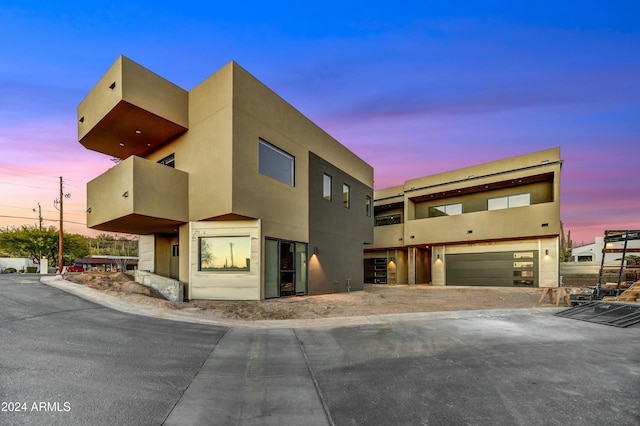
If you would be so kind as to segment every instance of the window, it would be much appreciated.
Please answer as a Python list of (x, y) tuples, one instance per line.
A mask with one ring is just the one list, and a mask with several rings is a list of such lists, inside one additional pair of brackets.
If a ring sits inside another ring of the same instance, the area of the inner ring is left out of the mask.
[(514, 259), (533, 259), (534, 257), (534, 253), (532, 252), (517, 252), (513, 254)]
[(454, 203), (456, 204), (443, 205), (439, 206), (429, 207), (429, 217), (449, 216), (462, 214), (462, 203)]
[(175, 154), (173, 153), (158, 161), (159, 164), (161, 164), (165, 165), (169, 167), (175, 168)]
[(218, 272), (226, 271), (231, 272), (241, 272), (250, 271), (251, 245), (251, 240), (250, 236), (222, 236), (218, 237), (199, 237), (199, 271)]
[(351, 187), (345, 183), (343, 183), (342, 186), (342, 205), (343, 205), (345, 209), (347, 209), (351, 207)]
[(366, 196), (365, 205), (366, 216), (369, 217), (371, 217), (372, 207), (372, 200), (370, 196)]
[(492, 198), (488, 199), (488, 210), (493, 210), (526, 206), (530, 205), (530, 196), (529, 192), (524, 194), (519, 194), (501, 197)]
[(375, 226), (382, 226), (396, 224), (400, 224), (401, 222), (401, 215), (399, 214), (390, 214), (392, 215), (379, 216), (375, 218)]
[(328, 175), (329, 174), (323, 174), (323, 198), (328, 201), (332, 201), (332, 176)]
[(291, 155), (285, 152), (263, 140), (259, 138), (259, 173), (280, 181), (291, 186), (295, 186), (295, 182), (294, 178), (295, 174), (295, 158)]
[(346, 184), (343, 184), (343, 206), (346, 208), (350, 208), (350, 186)]

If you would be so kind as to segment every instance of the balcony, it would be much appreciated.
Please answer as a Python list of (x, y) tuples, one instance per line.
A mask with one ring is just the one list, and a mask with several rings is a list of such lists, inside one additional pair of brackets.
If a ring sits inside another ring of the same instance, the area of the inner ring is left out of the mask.
[(433, 243), (468, 242), (491, 240), (540, 237), (560, 234), (559, 204), (552, 202), (548, 202), (523, 207), (468, 213), (457, 215), (412, 220), (405, 222), (405, 241), (420, 243), (426, 242)]
[(404, 246), (403, 236), (404, 224), (400, 223), (401, 224), (396, 224), (374, 227), (374, 243), (366, 245), (366, 249), (384, 249)]
[(121, 56), (100, 80), (78, 107), (78, 138), (81, 144), (88, 149), (123, 159), (132, 155), (143, 156), (188, 130), (188, 92), (130, 60)]
[(174, 233), (178, 226), (188, 221), (188, 173), (134, 156), (131, 156), (87, 184), (87, 224), (89, 228), (106, 231), (139, 234), (164, 233)]

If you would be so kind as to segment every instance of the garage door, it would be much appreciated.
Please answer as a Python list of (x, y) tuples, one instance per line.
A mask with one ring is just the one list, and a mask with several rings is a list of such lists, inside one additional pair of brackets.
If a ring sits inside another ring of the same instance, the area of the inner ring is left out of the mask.
[(446, 285), (471, 286), (538, 287), (538, 251), (518, 251), (513, 252), (478, 253), (468, 254), (446, 254)]

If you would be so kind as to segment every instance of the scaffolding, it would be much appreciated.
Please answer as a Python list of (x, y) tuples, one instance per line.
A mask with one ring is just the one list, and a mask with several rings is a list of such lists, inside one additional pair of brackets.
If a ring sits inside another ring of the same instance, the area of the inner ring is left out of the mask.
[[(640, 240), (640, 230), (606, 230), (604, 237), (604, 245), (602, 251), (602, 257), (597, 286), (594, 290), (594, 300), (600, 300), (604, 297), (617, 297), (639, 279), (640, 265), (634, 262), (630, 263), (627, 258), (628, 253), (635, 253), (640, 252), (640, 249), (632, 248), (628, 247), (628, 242), (634, 240)], [(605, 264), (606, 253), (619, 253), (621, 257), (619, 265), (615, 267)], [(623, 242), (623, 248), (613, 247), (615, 242)]]

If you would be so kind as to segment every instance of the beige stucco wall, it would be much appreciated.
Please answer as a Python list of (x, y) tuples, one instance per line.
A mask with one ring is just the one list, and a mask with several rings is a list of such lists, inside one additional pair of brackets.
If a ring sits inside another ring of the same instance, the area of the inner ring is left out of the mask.
[(545, 203), (528, 206), (479, 212), (468, 213), (460, 215), (436, 217), (404, 222), (404, 241), (414, 244), (423, 243), (428, 244), (450, 242), (458, 242), (510, 238), (533, 237), (560, 233), (559, 206), (555, 203)]
[(185, 172), (158, 164), (136, 156), (131, 156), (119, 164), (91, 181), (87, 185), (87, 226), (91, 228), (120, 232), (127, 232), (143, 234), (153, 232), (170, 232), (177, 228), (176, 224), (188, 222), (188, 209), (187, 190), (189, 186), (189, 176)]
[[(309, 151), (313, 152), (366, 185), (373, 187), (373, 169), (281, 98), (240, 67), (234, 63), (233, 96), (233, 212), (244, 216), (261, 218), (264, 236), (287, 239), (303, 242), (309, 242)], [(291, 186), (258, 173), (258, 142), (260, 138), (295, 157), (295, 186)]]
[[(530, 170), (517, 170), (537, 165), (542, 165), (544, 161), (551, 163), (560, 161), (560, 148), (557, 147), (549, 149), (472, 166), (441, 173), (408, 180), (404, 184), (405, 191), (409, 191), (413, 188), (425, 188), (425, 193), (434, 190), (427, 188), (436, 185), (440, 191), (461, 188), (469, 185), (469, 177), (474, 177), (487, 176), (473, 181), (473, 185), (480, 185), (485, 183), (503, 179), (503, 177), (492, 175), (498, 172), (505, 171), (514, 171), (507, 176), (510, 178), (516, 178), (535, 173)], [(411, 197), (421, 195), (422, 190), (411, 192)], [(549, 167), (560, 167), (557, 165), (550, 165)], [(443, 183), (447, 183), (447, 185), (440, 185)]]
[(189, 124), (188, 107), (188, 92), (127, 58), (120, 56), (78, 106), (78, 139), (85, 147), (123, 159), (131, 155), (144, 155), (186, 130)]

